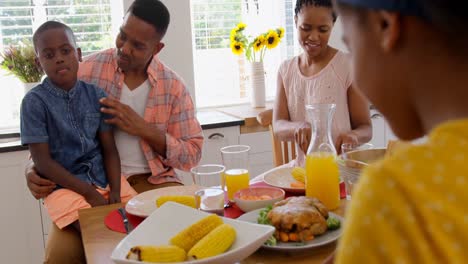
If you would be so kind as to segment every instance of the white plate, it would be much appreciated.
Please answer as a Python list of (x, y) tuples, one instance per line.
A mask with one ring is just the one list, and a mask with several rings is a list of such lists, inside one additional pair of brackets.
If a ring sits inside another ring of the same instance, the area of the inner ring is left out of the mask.
[[(339, 219), (341, 223), (340, 228), (332, 231), (328, 231), (321, 235), (316, 237), (312, 240), (304, 243), (290, 242), (277, 242), (277, 246), (262, 245), (262, 247), (269, 249), (283, 251), (293, 251), (300, 250), (309, 249), (321, 246), (332, 242), (338, 239), (341, 235), (342, 231), (342, 227), (344, 223), (344, 219), (342, 217), (331, 212), (329, 212), (329, 216)], [(242, 215), (236, 219), (252, 223), (257, 223), (258, 216), (261, 209), (258, 209)]]
[[(139, 264), (144, 263), (133, 260), (128, 260), (125, 258), (131, 247), (138, 245), (164, 245), (169, 243), (169, 239), (188, 226), (205, 217), (210, 214), (186, 206), (171, 202), (168, 202), (148, 217), (120, 242), (112, 252), (111, 258), (115, 263), (122, 264), (134, 263)], [(182, 262), (187, 264), (230, 263), (235, 263), (247, 257), (253, 253), (273, 234), (274, 230), (273, 226), (254, 224), (227, 218), (223, 218), (224, 222), (231, 225), (235, 228), (237, 236), (235, 241), (229, 250), (220, 255), (205, 259)]]
[(131, 214), (142, 217), (148, 217), (151, 213), (157, 209), (156, 205), (156, 201), (157, 197), (165, 195), (194, 195), (197, 190), (205, 188), (197, 185), (189, 185), (187, 186), (174, 186), (163, 188), (151, 190), (141, 193), (131, 199), (127, 203), (125, 207), (126, 211)]
[(292, 177), (291, 172), (293, 168), (289, 167), (284, 167), (286, 168), (279, 168), (271, 170), (270, 171), (265, 173), (263, 180), (266, 183), (271, 186), (281, 188), (286, 191), (293, 193), (301, 194), (305, 193), (305, 188), (297, 188), (291, 187), (291, 183), (298, 182)]

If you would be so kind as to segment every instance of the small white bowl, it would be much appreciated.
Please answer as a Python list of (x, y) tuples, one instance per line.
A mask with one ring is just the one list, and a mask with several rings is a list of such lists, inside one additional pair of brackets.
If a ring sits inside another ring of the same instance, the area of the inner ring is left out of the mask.
[[(273, 205), (275, 203), (284, 199), (285, 193), (283, 189), (272, 187), (251, 187), (242, 189), (234, 194), (234, 200), (236, 204), (242, 211), (247, 212), (257, 209), (263, 208), (269, 205)], [(269, 196), (269, 199), (258, 200), (254, 200), (244, 199), (248, 196), (255, 197)]]

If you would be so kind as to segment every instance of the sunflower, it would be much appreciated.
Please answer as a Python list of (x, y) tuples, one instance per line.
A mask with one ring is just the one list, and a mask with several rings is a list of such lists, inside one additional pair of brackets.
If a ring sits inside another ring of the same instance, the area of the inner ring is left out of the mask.
[(230, 33), (230, 41), (233, 42), (236, 40), (237, 31), (236, 29), (232, 29)]
[(231, 49), (234, 54), (239, 55), (243, 53), (244, 51), (244, 44), (242, 42), (233, 41), (230, 45)]
[(280, 41), (280, 39), (277, 32), (274, 30), (269, 30), (266, 36), (266, 45), (268, 49), (272, 49), (276, 47)]
[(258, 36), (254, 41), (253, 44), (253, 48), (255, 52), (258, 52), (265, 44), (265, 39), (263, 35)]
[(281, 40), (284, 36), (284, 32), (285, 32), (284, 28), (281, 27), (276, 30), (278, 34), (278, 36)]
[(245, 29), (247, 25), (244, 23), (240, 22), (236, 27), (236, 31), (241, 31)]

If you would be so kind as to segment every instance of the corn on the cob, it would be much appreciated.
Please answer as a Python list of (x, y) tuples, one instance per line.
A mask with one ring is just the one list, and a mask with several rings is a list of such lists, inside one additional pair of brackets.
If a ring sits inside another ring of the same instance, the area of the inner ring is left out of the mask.
[(159, 262), (157, 263), (166, 262), (180, 262), (186, 260), (186, 252), (182, 249), (176, 246), (171, 245), (157, 246), (150, 246), (143, 245), (137, 246), (132, 247), (126, 257), (127, 259), (134, 260), (150, 262)]
[(304, 168), (300, 167), (294, 167), (291, 172), (291, 174), (293, 177), (295, 179), (300, 182), (305, 183), (305, 173), (306, 173)]
[(213, 230), (192, 247), (188, 253), (189, 259), (202, 259), (214, 256), (222, 253), (229, 249), (233, 243), (236, 237), (236, 233), (235, 229), (231, 226), (227, 224), (222, 224)]
[(179, 247), (187, 251), (188, 251), (201, 239), (211, 231), (217, 227), (223, 224), (222, 220), (218, 215), (212, 214), (202, 219), (183, 230), (170, 239), (170, 243)]
[(164, 195), (166, 196), (161, 196), (156, 199), (156, 203), (157, 207), (160, 207), (165, 203), (170, 201), (185, 205), (194, 208), (196, 208), (195, 196), (185, 195)]

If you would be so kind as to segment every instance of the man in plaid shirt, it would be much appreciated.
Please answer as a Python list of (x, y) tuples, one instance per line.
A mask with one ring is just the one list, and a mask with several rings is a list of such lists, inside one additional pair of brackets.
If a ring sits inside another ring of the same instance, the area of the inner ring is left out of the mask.
[[(101, 99), (102, 112), (113, 116), (105, 122), (116, 126), (115, 136), (116, 144), (121, 158), (122, 172), (135, 190), (139, 192), (161, 187), (181, 185), (181, 181), (177, 176), (173, 168), (187, 171), (198, 164), (201, 157), (203, 138), (201, 127), (196, 118), (194, 106), (189, 93), (180, 77), (160, 61), (157, 56), (165, 44), (161, 42), (169, 23), (169, 11), (159, 0), (135, 0), (128, 10), (116, 40), (116, 48), (102, 51), (88, 56), (80, 65), (78, 76), (82, 80), (97, 85), (106, 91), (109, 97)], [(45, 263), (85, 263), (80, 234), (72, 229), (59, 229), (53, 224), (49, 236), (46, 249)], [(55, 183), (39, 177), (32, 168), (27, 171), (28, 186), (35, 198), (43, 198), (53, 190)]]

